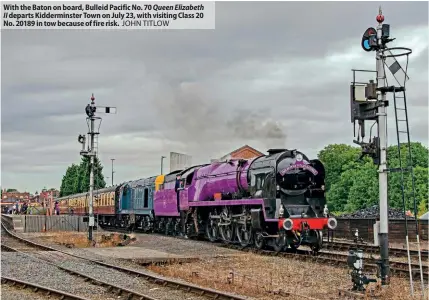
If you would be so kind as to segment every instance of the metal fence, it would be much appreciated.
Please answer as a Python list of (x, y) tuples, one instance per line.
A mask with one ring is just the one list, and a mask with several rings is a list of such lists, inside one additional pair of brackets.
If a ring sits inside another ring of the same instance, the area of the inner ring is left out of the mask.
[(25, 215), (23, 222), (24, 232), (33, 232), (56, 231), (71, 231), (84, 232), (88, 230), (88, 223), (83, 222), (83, 216), (71, 216), (67, 215), (51, 216)]

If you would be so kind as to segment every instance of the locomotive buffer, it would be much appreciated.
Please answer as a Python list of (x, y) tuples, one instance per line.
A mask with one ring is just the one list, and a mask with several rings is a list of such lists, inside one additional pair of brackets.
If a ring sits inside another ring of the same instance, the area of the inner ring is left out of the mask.
[[(371, 27), (366, 30), (362, 38), (362, 47), (366, 52), (376, 51), (376, 71), (362, 70), (353, 70), (353, 81), (351, 85), (351, 121), (355, 127), (357, 120), (359, 127), (358, 138), (354, 142), (362, 147), (362, 156), (369, 155), (379, 167), (379, 175), (380, 219), (379, 226), (380, 254), (381, 258), (380, 265), (381, 281), (383, 286), (389, 284), (390, 278), (388, 244), (388, 190), (387, 173), (392, 172), (400, 172), (403, 206), (406, 223), (406, 238), (410, 275), (411, 293), (414, 293), (408, 235), (407, 220), (405, 213), (406, 202), (404, 188), (404, 176), (406, 172), (412, 179), (412, 195), (415, 217), (417, 214), (409, 130), (405, 90), (405, 84), (409, 78), (395, 58), (399, 56), (406, 56), (408, 68), (408, 58), (412, 51), (408, 48), (402, 47), (387, 48), (387, 44), (395, 39), (390, 39), (390, 25), (383, 24), (384, 18), (380, 7), (377, 19), (378, 24), (377, 29)], [(396, 129), (399, 157), (401, 157), (401, 151), (407, 151), (407, 166), (403, 167), (400, 159), (399, 168), (387, 168), (387, 118), (386, 109), (389, 104), (387, 93), (392, 93), (395, 112)], [(376, 81), (362, 82), (356, 82), (356, 72), (372, 72), (376, 74)], [(364, 121), (375, 121), (371, 127), (369, 142), (364, 142), (365, 132)], [(385, 72), (385, 66), (388, 68), (399, 86), (389, 86)], [(419, 252), (420, 274), (423, 290), (424, 286), (419, 242), (418, 229), (416, 238)], [(378, 123), (378, 136), (371, 139), (371, 131), (374, 123)], [(401, 138), (404, 134), (407, 139), (401, 143)], [(396, 105), (401, 101), (400, 108)], [(393, 54), (393, 49), (399, 53)]]
[[(87, 123), (89, 131), (88, 133), (90, 140), (90, 142), (87, 149), (86, 144), (86, 135), (79, 135), (78, 140), (82, 145), (82, 150), (80, 151), (80, 155), (86, 157), (90, 157), (90, 177), (89, 192), (88, 233), (88, 240), (92, 242), (93, 236), (93, 228), (95, 224), (93, 209), (94, 187), (94, 166), (95, 158), (98, 152), (98, 137), (102, 119), (101, 117), (96, 117), (95, 114), (97, 112), (112, 114), (116, 114), (116, 107), (111, 107), (95, 106), (95, 98), (92, 93), (91, 99), (91, 103), (86, 106), (85, 111), (87, 115)], [(96, 121), (98, 123), (98, 127), (96, 131), (95, 129)]]

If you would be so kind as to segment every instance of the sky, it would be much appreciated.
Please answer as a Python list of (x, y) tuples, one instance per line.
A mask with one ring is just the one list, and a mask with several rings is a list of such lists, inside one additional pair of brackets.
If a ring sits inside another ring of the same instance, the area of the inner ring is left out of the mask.
[[(115, 183), (159, 174), (161, 156), (167, 156), (163, 169), (168, 172), (170, 151), (191, 155), (193, 164), (205, 163), (247, 144), (263, 152), (270, 148), (299, 149), (311, 158), (316, 158), (318, 152), (331, 143), (353, 144), (353, 127), (350, 121), (350, 96), (351, 68), (375, 70), (375, 53), (366, 53), (360, 46), (362, 34), (369, 27), (375, 27), (379, 4), (372, 2), (217, 2), (216, 7), (216, 30), (144, 30), (122, 31), (35, 30), (21, 31), (1, 31), (1, 186), (34, 192), (46, 187), (59, 188), (67, 167), (80, 161), (78, 135), (87, 132), (85, 109), (93, 92), (98, 106), (117, 106), (117, 114), (102, 115), (99, 142), (99, 157), (104, 167), (104, 176), (111, 176), (111, 158), (114, 158)], [(407, 99), (412, 140), (428, 145), (428, 2), (386, 2), (382, 1), (385, 23), (391, 24), (391, 36), (397, 38), (390, 46), (413, 48), (408, 67)], [(388, 109), (389, 145), (396, 142), (393, 105)], [(406, 62), (397, 58), (404, 67)]]

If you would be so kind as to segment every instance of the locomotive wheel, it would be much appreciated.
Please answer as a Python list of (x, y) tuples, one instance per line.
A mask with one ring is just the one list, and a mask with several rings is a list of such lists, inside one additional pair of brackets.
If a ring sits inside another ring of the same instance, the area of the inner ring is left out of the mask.
[(289, 245), (292, 251), (292, 252), (296, 252), (299, 246), (300, 246), (300, 242), (293, 242)]
[(174, 223), (173, 230), (172, 234), (174, 235), (172, 236), (176, 236), (179, 235), (181, 229), (180, 225), (180, 221), (179, 219), (175, 219), (177, 220), (173, 221)]
[(287, 241), (286, 234), (283, 232), (279, 232), (279, 236), (273, 239), (273, 245), (274, 251), (279, 252), (280, 252), (286, 248), (287, 246)]
[(210, 242), (214, 242), (218, 240), (219, 236), (219, 228), (215, 222), (216, 221), (210, 220), (206, 222), (206, 234)]
[(226, 225), (220, 226), (219, 227), (220, 234), (224, 242), (227, 244), (231, 243), (233, 241), (234, 235), (233, 225), (231, 223), (230, 225)]
[(313, 231), (315, 232), (311, 235), (315, 235), (317, 238), (317, 242), (312, 244), (310, 247), (312, 251), (313, 255), (317, 255), (321, 248), (322, 248), (323, 240), (322, 232), (320, 231)]
[(149, 217), (147, 216), (145, 216), (143, 222), (142, 220), (142, 224), (143, 232), (146, 233), (150, 232), (152, 226), (151, 225), (151, 221)]
[(254, 235), (254, 242), (257, 249), (262, 250), (265, 246), (265, 240), (263, 236), (261, 231), (256, 231)]
[(250, 226), (246, 226), (243, 224), (237, 224), (236, 227), (236, 234), (241, 246), (246, 247), (251, 244), (252, 244), (252, 231)]
[(166, 236), (170, 235), (171, 231), (172, 223), (171, 219), (168, 219), (165, 225), (165, 235), (168, 235)]
[(160, 219), (158, 223), (158, 231), (159, 233), (163, 233), (165, 231), (165, 227), (163, 226), (165, 226), (164, 219)]

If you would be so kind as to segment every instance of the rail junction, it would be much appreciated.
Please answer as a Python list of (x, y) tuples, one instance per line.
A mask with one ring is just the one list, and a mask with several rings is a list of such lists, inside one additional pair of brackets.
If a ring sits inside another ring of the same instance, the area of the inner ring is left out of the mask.
[[(46, 264), (52, 264), (52, 255), (59, 257), (59, 261), (66, 256), (82, 261), (86, 263), (95, 264), (103, 267), (107, 269), (112, 269), (135, 277), (136, 276), (145, 280), (150, 284), (160, 286), (164, 289), (170, 289), (173, 291), (181, 291), (184, 298), (186, 294), (194, 294), (198, 295), (198, 299), (220, 299), (243, 300), (248, 298), (211, 289), (205, 288), (179, 281), (158, 276), (142, 271), (124, 267), (72, 254), (44, 245), (33, 242), (18, 236), (8, 229), (2, 221), (2, 237), (8, 236), (2, 241), (2, 248), (7, 251), (17, 252), (35, 258), (44, 260)], [(110, 292), (117, 296), (123, 294), (128, 299), (154, 300), (159, 298), (154, 297), (120, 286), (111, 283), (91, 276), (85, 273), (79, 272), (73, 269), (62, 266), (57, 263), (55, 266), (68, 274), (79, 277), (84, 279), (84, 282), (104, 287)], [(4, 277), (4, 283), (16, 280), (18, 284), (18, 279)], [(41, 256), (39, 250), (47, 251), (52, 254), (47, 257), (43, 254)], [(31, 284), (21, 281), (24, 284), (30, 285)], [(62, 291), (56, 291), (58, 294)], [(42, 287), (37, 288), (42, 290)], [(72, 298), (75, 299), (82, 299), (80, 298)]]

